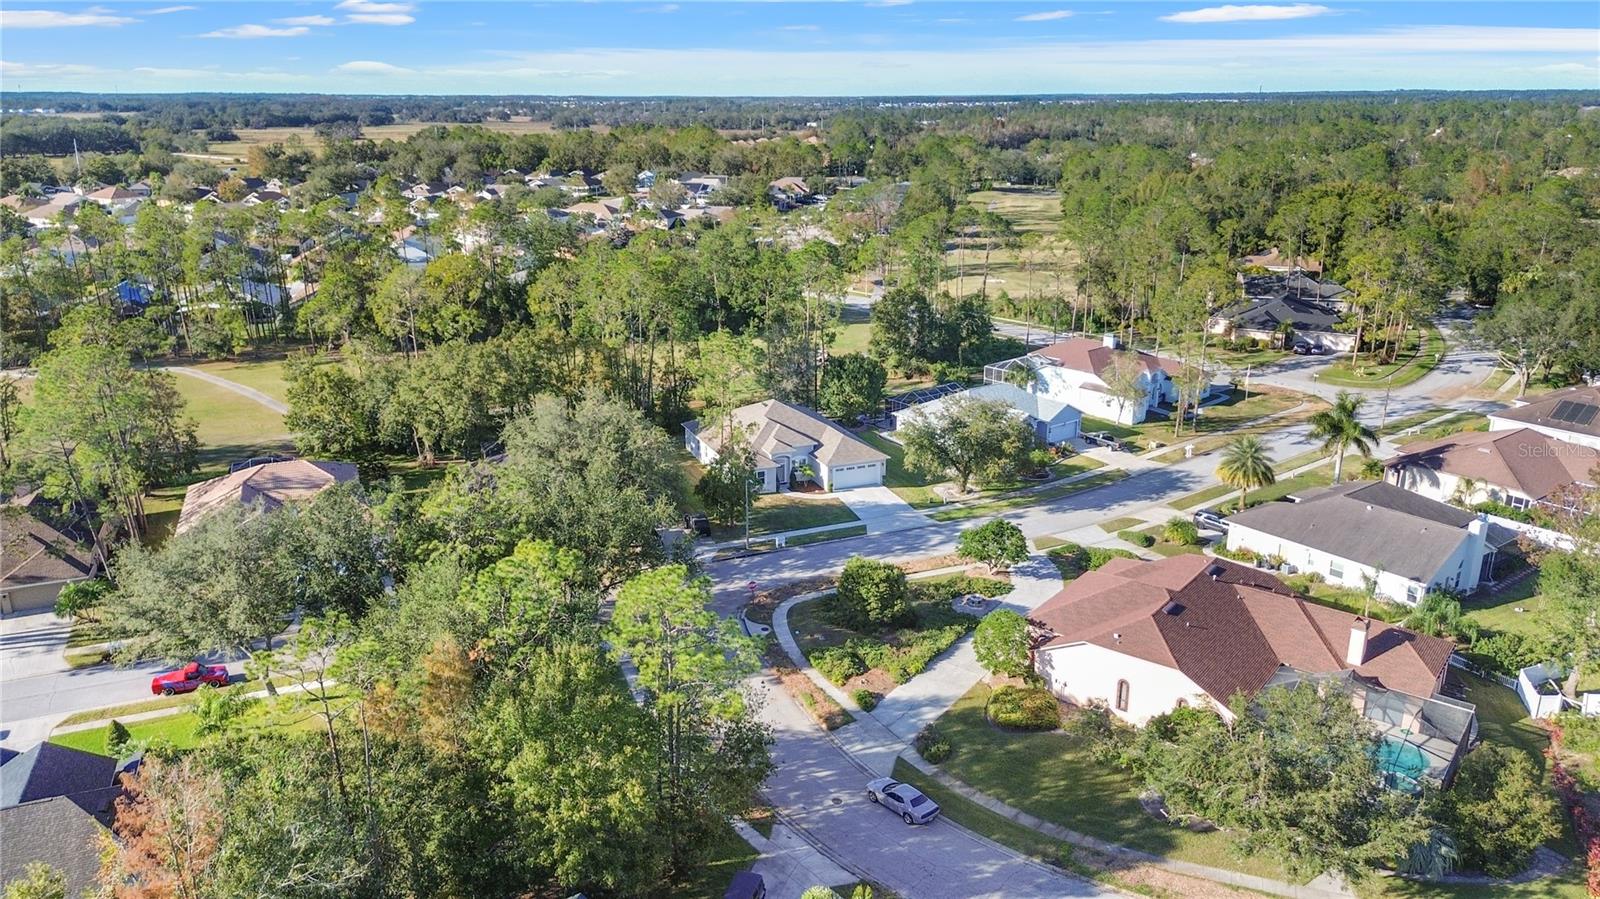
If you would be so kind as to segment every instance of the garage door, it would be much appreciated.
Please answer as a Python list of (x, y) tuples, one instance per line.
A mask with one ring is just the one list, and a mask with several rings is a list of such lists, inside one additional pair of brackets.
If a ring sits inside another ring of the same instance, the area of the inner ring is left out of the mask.
[(831, 470), (832, 490), (838, 490), (866, 486), (877, 486), (882, 484), (882, 463), (865, 463), (860, 465), (835, 467)]
[(1078, 420), (1074, 419), (1066, 421), (1055, 423), (1050, 426), (1047, 438), (1047, 442), (1054, 444), (1074, 439), (1078, 436)]

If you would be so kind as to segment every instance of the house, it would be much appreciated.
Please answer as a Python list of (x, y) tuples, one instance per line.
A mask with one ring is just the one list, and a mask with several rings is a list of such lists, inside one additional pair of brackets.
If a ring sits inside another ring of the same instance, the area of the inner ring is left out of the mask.
[(727, 433), (742, 432), (754, 452), (762, 493), (780, 492), (801, 481), (812, 481), (828, 491), (882, 485), (888, 457), (812, 410), (769, 399), (732, 410), (727, 424), (704, 431), (699, 420), (685, 423), (685, 446), (700, 463), (709, 465), (717, 459)]
[(1235, 338), (1244, 337), (1280, 346), (1286, 331), (1330, 352), (1348, 352), (1354, 348), (1355, 334), (1339, 330), (1344, 322), (1344, 314), (1333, 306), (1314, 299), (1304, 299), (1287, 295), (1277, 295), (1266, 298), (1248, 299), (1219, 311), (1208, 320), (1209, 333)]
[(349, 462), (296, 460), (270, 461), (241, 468), (228, 474), (190, 485), (186, 491), (176, 530), (179, 535), (210, 513), (225, 506), (240, 505), (270, 511), (290, 502), (308, 500), (329, 487), (357, 480), (357, 467)]
[[(1026, 390), (1061, 405), (1070, 406), (1084, 414), (1127, 424), (1140, 423), (1158, 406), (1177, 402), (1179, 393), (1171, 377), (1182, 369), (1181, 362), (1141, 351), (1124, 351), (1115, 336), (1107, 334), (1102, 340), (1079, 337), (1060, 341), (1023, 356), (986, 366), (983, 376), (988, 383), (1017, 383), (1016, 369), (1024, 367), (1033, 373)], [(1139, 395), (1135, 400), (1113, 396), (1106, 380), (1118, 356), (1129, 359), (1138, 369)]]
[(22, 504), (9, 504), (0, 508), (0, 614), (53, 608), (59, 592), (66, 584), (91, 578), (98, 572), (98, 560), (93, 551), (40, 518)]
[(263, 189), (249, 193), (241, 202), (241, 206), (250, 207), (266, 204), (276, 205), (280, 210), (287, 210), (290, 201), (286, 194), (268, 189)]
[(112, 186), (102, 188), (85, 194), (84, 199), (94, 202), (109, 209), (119, 208), (136, 202), (146, 196), (131, 190), (119, 187)]
[(726, 224), (734, 219), (737, 214), (737, 208), (730, 206), (710, 205), (681, 207), (678, 211), (685, 222), (705, 220), (717, 225)]
[(96, 887), (104, 836), (113, 819), (115, 800), (122, 794), (121, 776), (137, 767), (138, 757), (121, 764), (111, 757), (45, 742), (13, 757), (0, 766), (0, 847), (0, 883), (8, 883), (23, 876), (29, 864), (46, 863), (66, 876), (66, 896), (79, 896)]
[(1413, 783), (1422, 776), (1447, 782), (1475, 731), (1475, 707), (1441, 696), (1453, 643), (1307, 601), (1269, 573), (1200, 555), (1180, 555), (1155, 561), (1116, 559), (1075, 579), (1029, 614), (1034, 668), (1056, 696), (1078, 704), (1101, 704), (1122, 720), (1139, 725), (1182, 706), (1206, 706), (1231, 719), (1230, 698), (1306, 681), (1343, 680), (1363, 713), (1384, 740), (1408, 742), (1425, 762), (1425, 770), (1407, 772)]
[(44, 203), (22, 212), (23, 216), (32, 227), (42, 228), (55, 226), (62, 216), (70, 217), (85, 202), (84, 198), (75, 193), (57, 193)]
[(566, 193), (571, 196), (588, 196), (592, 195), (601, 189), (601, 181), (583, 170), (573, 170), (564, 178), (558, 186)]
[(1600, 386), (1579, 385), (1556, 390), (1534, 400), (1511, 408), (1489, 413), (1489, 428), (1491, 432), (1520, 428), (1528, 428), (1562, 441), (1600, 449)]
[(1302, 271), (1320, 275), (1323, 269), (1320, 261), (1302, 256), (1295, 256), (1292, 260), (1286, 257), (1278, 247), (1274, 246), (1264, 252), (1246, 256), (1239, 260), (1242, 268), (1258, 268), (1273, 272), (1287, 272)]
[(902, 409), (892, 414), (897, 429), (916, 421), (937, 420), (952, 401), (963, 398), (1004, 403), (1027, 421), (1043, 443), (1054, 444), (1070, 441), (1079, 435), (1082, 415), (1077, 409), (1046, 396), (1008, 383), (1001, 382), (986, 384)]
[(635, 180), (635, 191), (648, 191), (655, 186), (657, 178), (656, 173), (650, 170), (645, 170), (638, 173)]
[(1468, 506), (1492, 501), (1520, 509), (1548, 501), (1575, 485), (1592, 489), (1600, 479), (1600, 449), (1560, 440), (1526, 427), (1512, 430), (1464, 432), (1401, 446), (1396, 456), (1385, 463), (1387, 481), (1431, 499)]
[(1466, 594), (1490, 578), (1498, 547), (1510, 541), (1512, 536), (1491, 526), (1485, 516), (1433, 500), (1385, 482), (1349, 482), (1302, 494), (1297, 502), (1267, 502), (1227, 518), (1229, 551), (1248, 550), (1264, 557), (1279, 557), (1302, 572), (1318, 572), (1329, 584), (1366, 591), (1399, 603), (1414, 606), (1427, 591), (1442, 588)]
[(8, 195), (0, 199), (0, 207), (4, 207), (16, 213), (21, 214), (44, 205), (46, 201), (39, 198), (20, 195)]
[(769, 195), (778, 209), (785, 210), (798, 206), (811, 193), (807, 184), (803, 179), (793, 176), (776, 179), (770, 182), (767, 189)]
[(1349, 312), (1350, 290), (1337, 282), (1315, 278), (1300, 272), (1246, 275), (1241, 273), (1237, 279), (1243, 296), (1246, 301), (1289, 299), (1314, 302), (1332, 308), (1335, 312), (1344, 313)]
[(623, 215), (623, 198), (617, 197), (581, 202), (566, 207), (565, 212), (570, 216), (588, 216), (598, 225), (608, 225), (612, 223)]
[(729, 181), (728, 176), (720, 175), (708, 175), (693, 173), (685, 173), (677, 180), (684, 189), (690, 201), (697, 205), (704, 206), (712, 195), (726, 187)]
[(418, 182), (400, 193), (403, 197), (413, 200), (420, 200), (436, 198), (443, 196), (448, 186), (441, 182)]

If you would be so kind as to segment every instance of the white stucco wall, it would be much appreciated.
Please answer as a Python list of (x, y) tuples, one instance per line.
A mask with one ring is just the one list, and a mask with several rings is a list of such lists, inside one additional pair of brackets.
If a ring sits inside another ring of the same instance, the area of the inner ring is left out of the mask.
[[(1408, 465), (1395, 470), (1397, 475), (1390, 480), (1407, 490), (1440, 502), (1455, 503), (1462, 478), (1449, 473), (1437, 471), (1418, 465)], [(1521, 506), (1525, 505), (1532, 499), (1519, 491), (1480, 482), (1474, 490), (1462, 498), (1466, 505), (1474, 505), (1481, 502), (1492, 501)]]
[[(1144, 725), (1151, 717), (1171, 711), (1182, 699), (1192, 706), (1208, 705), (1228, 714), (1187, 676), (1180, 671), (1093, 644), (1077, 643), (1039, 651), (1035, 656), (1035, 669), (1057, 696), (1079, 704), (1102, 703), (1117, 716), (1135, 725)], [(1115, 708), (1118, 680), (1129, 682), (1128, 710), (1124, 711)]]
[(1562, 430), (1548, 426), (1507, 420), (1491, 415), (1489, 419), (1489, 431), (1515, 430), (1521, 428), (1529, 428), (1539, 433), (1558, 439), (1600, 450), (1600, 436), (1594, 436)]
[(1034, 389), (1042, 395), (1076, 408), (1083, 414), (1114, 421), (1121, 424), (1136, 424), (1143, 421), (1150, 407), (1157, 404), (1164, 398), (1170, 400), (1175, 399), (1169, 378), (1162, 372), (1144, 374), (1140, 377), (1147, 394), (1139, 401), (1126, 403), (1124, 408), (1119, 409), (1119, 401), (1104, 391), (1105, 384), (1095, 375), (1058, 365), (1045, 365), (1038, 372), (1039, 386)]
[[(1229, 550), (1247, 549), (1264, 556), (1278, 555), (1302, 572), (1318, 572), (1328, 584), (1366, 591), (1370, 580), (1375, 579), (1375, 594), (1398, 603), (1411, 605), (1432, 587), (1448, 587), (1465, 592), (1477, 587), (1484, 548), (1483, 533), (1471, 534), (1437, 570), (1425, 579), (1413, 579), (1346, 559), (1340, 559), (1325, 552), (1230, 522), (1227, 545)], [(1334, 562), (1339, 562), (1339, 574), (1334, 573)]]

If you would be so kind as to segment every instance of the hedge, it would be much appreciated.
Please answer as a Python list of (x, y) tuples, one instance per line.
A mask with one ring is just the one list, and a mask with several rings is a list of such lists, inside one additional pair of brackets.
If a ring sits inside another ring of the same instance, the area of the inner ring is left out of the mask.
[(1057, 729), (1060, 725), (1060, 708), (1055, 698), (1047, 689), (1037, 686), (1022, 687), (1002, 686), (992, 692), (987, 705), (987, 714), (990, 720), (999, 726), (1022, 730), (1045, 731)]

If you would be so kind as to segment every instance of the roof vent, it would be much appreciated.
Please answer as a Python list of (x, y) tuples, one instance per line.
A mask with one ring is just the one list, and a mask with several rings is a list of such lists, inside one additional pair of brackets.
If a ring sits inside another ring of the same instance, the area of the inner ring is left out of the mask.
[(1214, 565), (1209, 566), (1206, 573), (1210, 576), (1212, 580), (1217, 580), (1220, 574), (1224, 573), (1225, 569), (1220, 565), (1212, 564)]
[(1370, 504), (1366, 504), (1366, 510), (1368, 511), (1372, 511), (1374, 507)]
[(1122, 635), (1118, 632), (1114, 632), (1112, 635), (1114, 641), (1120, 643)]
[(1185, 607), (1181, 604), (1175, 601), (1169, 601), (1163, 608), (1163, 612), (1170, 616), (1176, 616), (1183, 612)]

